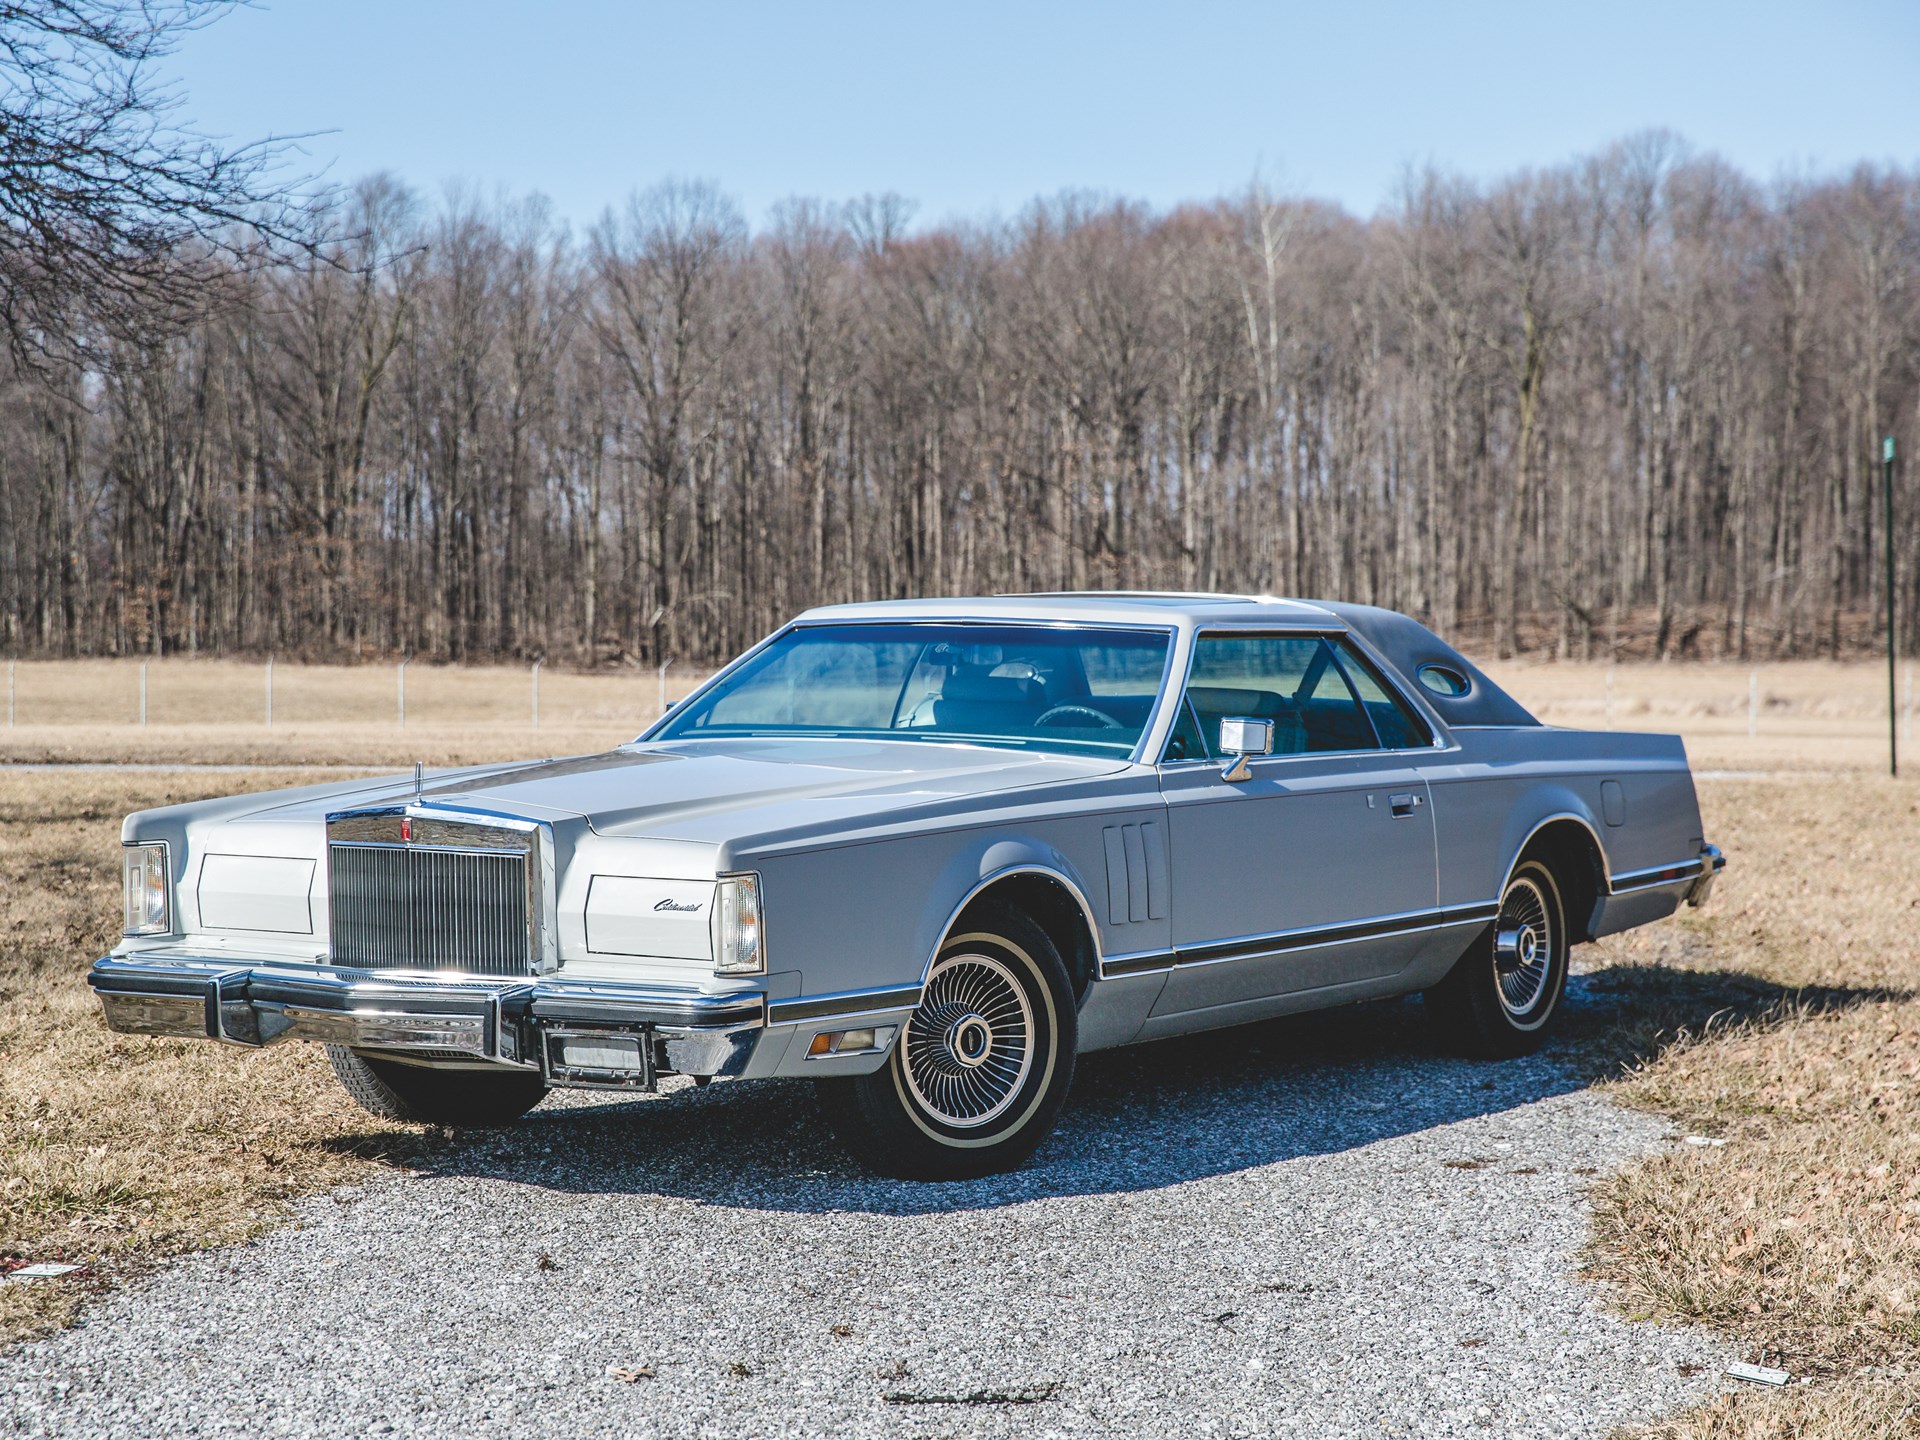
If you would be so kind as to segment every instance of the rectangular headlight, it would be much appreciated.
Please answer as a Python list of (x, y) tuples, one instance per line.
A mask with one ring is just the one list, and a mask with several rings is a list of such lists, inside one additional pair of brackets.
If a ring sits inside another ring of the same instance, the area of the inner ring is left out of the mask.
[(758, 877), (751, 874), (722, 876), (718, 881), (713, 916), (713, 949), (716, 972), (726, 974), (751, 974), (764, 972), (765, 966)]
[(124, 933), (130, 936), (164, 934), (171, 931), (168, 861), (168, 848), (164, 842), (123, 845)]

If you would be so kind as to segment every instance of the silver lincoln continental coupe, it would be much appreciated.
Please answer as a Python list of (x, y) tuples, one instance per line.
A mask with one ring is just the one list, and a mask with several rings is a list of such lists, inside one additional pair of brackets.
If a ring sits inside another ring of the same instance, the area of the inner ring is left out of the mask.
[(636, 740), (603, 754), (334, 784), (142, 811), (124, 822), (126, 940), (89, 975), (114, 1030), (260, 1046), (290, 1039), (322, 1041), (346, 1090), (376, 1115), (460, 1126), (506, 1123), (558, 1086), (649, 1091), (661, 1075), (812, 1078), (829, 1124), (860, 1162), (895, 1177), (953, 1179), (1016, 1167), (1053, 1127), (1079, 1053), (1418, 990), (1446, 1041), (1478, 1055), (1512, 1056), (1537, 1047), (1557, 1017), (1571, 946), (1705, 900), (1723, 860), (1705, 837), (1679, 738), (1547, 728), (1423, 625), (1375, 607), (1235, 596), (1108, 593), (866, 604), (810, 610), (719, 673)]

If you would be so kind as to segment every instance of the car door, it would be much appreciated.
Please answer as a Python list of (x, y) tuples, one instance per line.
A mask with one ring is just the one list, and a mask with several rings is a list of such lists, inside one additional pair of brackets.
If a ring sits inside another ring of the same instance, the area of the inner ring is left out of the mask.
[[(1362, 671), (1359, 682), (1388, 705), (1391, 718), (1356, 694), (1357, 657), (1320, 635), (1205, 632), (1197, 637), (1183, 707), (1160, 772), (1169, 818), (1175, 963), (1154, 1015), (1252, 1004), (1275, 997), (1394, 975), (1408, 963), (1436, 904), (1435, 836), (1429, 795), (1413, 752), (1429, 742), (1421, 721)], [(1240, 715), (1273, 722), (1274, 753), (1249, 758), (1244, 779), (1231, 779), (1217, 749), (1219, 720)]]

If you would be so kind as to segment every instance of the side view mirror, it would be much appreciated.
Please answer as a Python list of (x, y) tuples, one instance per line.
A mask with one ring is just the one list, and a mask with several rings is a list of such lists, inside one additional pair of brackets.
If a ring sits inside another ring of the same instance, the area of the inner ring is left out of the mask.
[(1223, 772), (1222, 778), (1232, 783), (1252, 778), (1247, 762), (1249, 756), (1270, 754), (1273, 750), (1274, 726), (1271, 720), (1242, 717), (1226, 717), (1220, 721), (1218, 745), (1219, 753), (1235, 757)]

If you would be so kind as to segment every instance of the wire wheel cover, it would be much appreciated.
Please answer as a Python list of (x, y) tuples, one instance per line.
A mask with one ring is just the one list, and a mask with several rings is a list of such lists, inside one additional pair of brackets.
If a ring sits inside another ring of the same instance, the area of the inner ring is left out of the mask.
[(1033, 1067), (1035, 1030), (1032, 1003), (1010, 966), (995, 957), (964, 952), (943, 959), (934, 966), (918, 1009), (908, 1022), (900, 1054), (903, 1074), (914, 1099), (937, 1120), (956, 1128), (973, 1128), (992, 1122), (1014, 1103)]
[(1511, 883), (1502, 902), (1496, 924), (1494, 950), (1495, 978), (1503, 1007), (1513, 1016), (1523, 1017), (1534, 1009), (1545, 993), (1553, 965), (1558, 938), (1554, 931), (1555, 919), (1539, 881), (1525, 875)]

